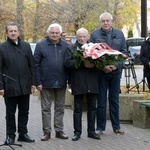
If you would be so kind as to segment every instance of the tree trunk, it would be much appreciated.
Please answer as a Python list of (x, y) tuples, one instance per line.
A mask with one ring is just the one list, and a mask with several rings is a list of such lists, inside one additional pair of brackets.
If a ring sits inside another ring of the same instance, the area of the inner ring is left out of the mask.
[(33, 42), (36, 43), (37, 41), (37, 33), (39, 20), (39, 12), (38, 14), (39, 10), (39, 0), (36, 0), (36, 13), (34, 14), (36, 14), (34, 22), (33, 36)]
[(24, 39), (24, 24), (23, 13), (24, 5), (23, 4), (24, 0), (17, 0), (17, 5), (16, 9), (17, 17), (17, 21), (19, 28), (20, 33), (20, 37), (23, 41)]

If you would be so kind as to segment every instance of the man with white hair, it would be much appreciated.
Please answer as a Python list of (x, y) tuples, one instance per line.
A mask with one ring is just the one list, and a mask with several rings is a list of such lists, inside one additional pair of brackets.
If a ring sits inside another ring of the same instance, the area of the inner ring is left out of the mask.
[(91, 138), (99, 140), (100, 136), (99, 135), (95, 133), (95, 119), (96, 107), (96, 103), (98, 91), (98, 73), (95, 68), (93, 64), (87, 63), (82, 63), (77, 69), (75, 66), (73, 58), (74, 51), (79, 50), (81, 50), (82, 45), (88, 43), (88, 32), (85, 28), (81, 28), (77, 30), (76, 35), (77, 40), (75, 44), (70, 45), (67, 49), (65, 56), (65, 64), (69, 72), (69, 76), (71, 87), (72, 93), (74, 96), (74, 112), (73, 116), (74, 128), (74, 135), (72, 138), (73, 141), (76, 141), (80, 139), (82, 132), (82, 109), (84, 96), (86, 96), (87, 104), (87, 127), (88, 137)]
[[(109, 105), (110, 118), (112, 125), (112, 126), (114, 133), (123, 135), (124, 131), (121, 130), (119, 118), (119, 99), (120, 85), (120, 81), (122, 70), (122, 62), (120, 62), (116, 65), (111, 65), (111, 64), (104, 67), (99, 73), (99, 83), (98, 81), (99, 87), (99, 91), (97, 109), (97, 133), (102, 134), (106, 127), (106, 113), (107, 97), (108, 95)], [(121, 52), (125, 54), (127, 49), (126, 50), (126, 45), (125, 38), (122, 31), (113, 27), (112, 28), (113, 19), (112, 15), (107, 12), (105, 12), (100, 15), (99, 20), (100, 24), (100, 28), (97, 29), (92, 32), (90, 37), (90, 41), (94, 43), (105, 43), (109, 45), (112, 48)]]
[(54, 101), (54, 126), (56, 134), (56, 138), (64, 139), (68, 139), (68, 138), (63, 131), (64, 126), (63, 124), (63, 120), (65, 104), (65, 96), (67, 80), (67, 73), (64, 64), (64, 57), (66, 49), (69, 44), (63, 40), (61, 38), (62, 27), (59, 24), (55, 23), (49, 26), (47, 30), (47, 34), (48, 36), (39, 42), (38, 42), (36, 46), (34, 55), (35, 61), (36, 70), (37, 82), (37, 88), (40, 92), (41, 99), (42, 119), (43, 131), (44, 135), (41, 139), (42, 141), (46, 141), (50, 139), (52, 130), (51, 125), (51, 109), (52, 101)]

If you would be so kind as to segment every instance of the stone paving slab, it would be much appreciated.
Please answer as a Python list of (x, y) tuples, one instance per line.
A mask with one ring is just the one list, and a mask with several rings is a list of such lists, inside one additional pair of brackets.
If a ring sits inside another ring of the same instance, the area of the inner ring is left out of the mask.
[[(101, 140), (95, 140), (87, 137), (87, 123), (86, 112), (83, 112), (82, 124), (83, 126), (83, 132), (80, 140), (78, 141), (72, 141), (71, 139), (73, 135), (73, 112), (70, 108), (65, 110), (64, 123), (65, 127), (64, 128), (64, 132), (69, 136), (69, 140), (63, 140), (55, 138), (55, 133), (53, 128), (52, 137), (50, 140), (45, 142), (40, 140), (42, 135), (41, 112), (40, 101), (37, 96), (35, 96), (31, 95), (30, 111), (29, 116), (29, 121), (28, 125), (29, 135), (36, 140), (36, 142), (31, 144), (22, 142), (18, 142), (16, 139), (16, 143), (22, 144), (22, 147), (15, 146), (11, 146), (16, 150), (98, 150), (96, 149), (105, 150), (149, 150), (150, 148), (150, 129), (143, 129), (135, 127), (131, 124), (121, 124), (122, 129), (125, 131), (125, 135), (118, 135), (114, 134), (112, 130), (110, 121), (108, 119), (107, 123), (107, 127), (106, 130), (103, 135), (102, 134)], [(0, 95), (0, 144), (3, 144), (5, 140), (6, 135), (5, 126), (5, 107), (4, 102), (2, 97)], [(10, 146), (1, 146), (0, 150), (10, 150)], [(17, 140), (17, 135), (16, 138)]]

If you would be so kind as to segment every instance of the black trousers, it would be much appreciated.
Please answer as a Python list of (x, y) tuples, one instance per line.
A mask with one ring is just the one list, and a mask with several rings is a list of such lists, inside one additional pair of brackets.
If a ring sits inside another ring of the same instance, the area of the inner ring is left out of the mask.
[(148, 85), (149, 90), (150, 88), (150, 77), (146, 77)]
[[(87, 103), (87, 129), (88, 133), (95, 132), (95, 122), (96, 106), (97, 94), (94, 94), (88, 93), (86, 94), (84, 95), (86, 95)], [(81, 135), (82, 131), (82, 114), (83, 102), (84, 94), (79, 95), (74, 95), (74, 112), (73, 116), (74, 120), (73, 119), (74, 123), (74, 134), (76, 134)]]
[(7, 120), (7, 133), (11, 138), (11, 136), (15, 136), (16, 128), (16, 121), (15, 114), (18, 106), (18, 133), (24, 134), (28, 132), (27, 130), (27, 126), (29, 110), (29, 95), (22, 95), (24, 96), (8, 97), (7, 99), (7, 103), (5, 98), (5, 104), (7, 108), (6, 110), (7, 110), (6, 114)]

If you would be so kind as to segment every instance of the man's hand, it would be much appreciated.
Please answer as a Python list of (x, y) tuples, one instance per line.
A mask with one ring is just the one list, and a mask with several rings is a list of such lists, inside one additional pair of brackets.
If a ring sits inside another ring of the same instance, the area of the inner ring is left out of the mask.
[(0, 90), (0, 95), (4, 95), (4, 90), (2, 90), (4, 89)]
[(117, 67), (113, 65), (109, 65), (112, 70), (112, 71), (117, 69)]
[(105, 73), (109, 73), (112, 72), (112, 71), (117, 69), (116, 66), (112, 65), (108, 65), (104, 67), (103, 70)]
[(31, 87), (31, 93), (34, 93), (36, 88), (33, 84)]
[(68, 88), (72, 89), (71, 88), (71, 84), (68, 84)]
[(94, 66), (95, 65), (87, 62), (85, 64), (86, 69), (87, 68), (93, 68)]
[(35, 88), (37, 88), (37, 90), (42, 91), (42, 85), (39, 85)]

